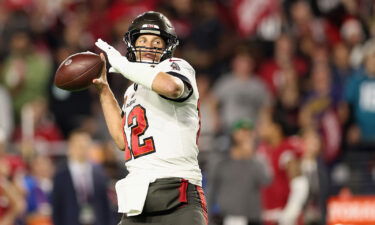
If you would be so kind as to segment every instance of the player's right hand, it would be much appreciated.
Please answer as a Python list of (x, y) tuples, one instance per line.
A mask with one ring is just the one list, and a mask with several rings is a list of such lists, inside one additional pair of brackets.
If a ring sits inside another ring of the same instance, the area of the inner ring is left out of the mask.
[(103, 62), (104, 62), (101, 73), (99, 78), (93, 79), (93, 83), (98, 90), (100, 91), (106, 86), (108, 86), (107, 76), (106, 65), (106, 59), (103, 53), (100, 53), (100, 57)]

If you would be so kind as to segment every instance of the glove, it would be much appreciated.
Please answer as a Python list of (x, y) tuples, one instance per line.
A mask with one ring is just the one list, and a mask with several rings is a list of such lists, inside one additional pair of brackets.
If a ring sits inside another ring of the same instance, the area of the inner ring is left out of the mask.
[(95, 44), (99, 48), (107, 54), (108, 60), (111, 66), (108, 72), (115, 72), (121, 74), (128, 79), (134, 82), (142, 85), (152, 90), (152, 83), (156, 76), (159, 71), (156, 70), (148, 65), (140, 63), (129, 62), (126, 57), (122, 56), (117, 50), (104, 41), (100, 39), (98, 39)]
[(125, 74), (124, 68), (127, 63), (129, 63), (129, 62), (126, 57), (122, 56), (117, 50), (106, 42), (100, 39), (98, 39), (95, 43), (95, 45), (106, 53), (107, 55), (108, 60), (111, 66), (109, 72), (113, 72)]
[(95, 43), (95, 45), (106, 53), (108, 57), (121, 57), (122, 55), (114, 48), (106, 42), (100, 39), (98, 39)]

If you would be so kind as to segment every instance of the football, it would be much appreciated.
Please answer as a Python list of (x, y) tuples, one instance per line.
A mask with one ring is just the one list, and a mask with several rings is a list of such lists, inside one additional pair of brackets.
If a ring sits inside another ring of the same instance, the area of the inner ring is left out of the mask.
[(91, 52), (81, 52), (72, 55), (65, 59), (60, 65), (55, 74), (54, 84), (59, 88), (70, 91), (77, 91), (86, 89), (92, 84), (92, 80), (99, 77), (104, 63), (101, 59), (99, 55)]

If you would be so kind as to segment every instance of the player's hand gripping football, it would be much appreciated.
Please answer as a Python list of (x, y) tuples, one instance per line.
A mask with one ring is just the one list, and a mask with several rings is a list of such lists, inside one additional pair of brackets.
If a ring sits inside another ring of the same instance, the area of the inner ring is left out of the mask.
[(100, 76), (100, 77), (93, 80), (93, 83), (98, 90), (100, 91), (106, 86), (108, 86), (107, 76), (106, 67), (106, 61), (105, 57), (103, 53), (100, 53), (100, 57), (103, 62), (104, 62)]
[(95, 44), (97, 47), (104, 51), (107, 55), (108, 60), (111, 66), (111, 67), (109, 70), (109, 72), (113, 72), (122, 73), (124, 68), (124, 64), (125, 66), (128, 61), (126, 58), (127, 57), (122, 56), (117, 50), (106, 42), (100, 39), (98, 39)]

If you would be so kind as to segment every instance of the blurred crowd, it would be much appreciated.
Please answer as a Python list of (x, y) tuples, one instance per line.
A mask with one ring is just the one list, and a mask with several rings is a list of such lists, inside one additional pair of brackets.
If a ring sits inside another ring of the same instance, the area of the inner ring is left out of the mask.
[[(200, 109), (202, 124), (199, 143), (199, 159), (204, 177), (204, 187), (208, 201), (211, 224), (325, 224), (327, 216), (326, 203), (329, 196), (353, 194), (375, 194), (375, 3), (371, 0), (52, 0), (0, 0), (0, 225), (111, 225), (119, 221), (113, 183), (126, 175), (123, 154), (115, 148), (109, 136), (95, 90), (89, 89), (77, 92), (68, 92), (53, 86), (54, 74), (61, 62), (71, 54), (84, 51), (100, 52), (93, 44), (100, 37), (126, 54), (123, 37), (134, 17), (145, 11), (152, 10), (165, 14), (175, 26), (180, 43), (174, 55), (188, 61), (195, 68), (200, 97)], [(123, 95), (129, 82), (120, 75), (109, 74), (109, 83), (120, 105), (123, 101)]]

